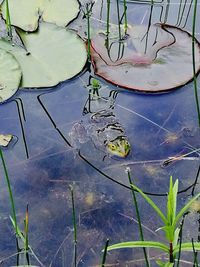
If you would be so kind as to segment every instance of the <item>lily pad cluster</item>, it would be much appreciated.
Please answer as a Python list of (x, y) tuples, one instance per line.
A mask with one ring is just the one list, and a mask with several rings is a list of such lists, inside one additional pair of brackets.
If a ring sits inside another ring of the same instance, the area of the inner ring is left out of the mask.
[[(76, 17), (79, 11), (79, 3), (74, 0), (9, 0), (9, 11), (12, 25), (16, 26), (26, 31), (34, 31), (38, 28), (39, 22), (39, 18), (41, 17), (43, 21), (47, 22), (54, 23), (59, 26), (66, 26), (70, 21)], [(2, 5), (2, 14), (5, 20), (6, 16), (6, 2), (4, 1)]]
[[(77, 16), (79, 9), (79, 3), (75, 0), (9, 0), (9, 8), (11, 23), (15, 28), (16, 32), (22, 43), (21, 45), (14, 44), (10, 41), (3, 38), (0, 39), (0, 103), (8, 99), (17, 91), (18, 87), (28, 88), (49, 87), (57, 85), (60, 82), (71, 78), (78, 74), (83, 68), (87, 59), (85, 44), (81, 38), (72, 30), (67, 30), (64, 26)], [(2, 15), (5, 19), (6, 13), (6, 5), (5, 1), (1, 5)]]
[(195, 45), (194, 63), (193, 61), (192, 52), (192, 36), (187, 32), (174, 26), (163, 24), (156, 24), (149, 27), (142, 25), (137, 25), (129, 26), (126, 36), (123, 39), (119, 40), (119, 35), (113, 37), (113, 34), (107, 35), (106, 31), (102, 31), (92, 37), (91, 48), (91, 55), (96, 74), (108, 81), (116, 85), (129, 89), (146, 92), (158, 92), (167, 91), (183, 85), (192, 80), (193, 76), (193, 62), (195, 65), (196, 71), (198, 73), (200, 69), (200, 45), (198, 41), (194, 39)]

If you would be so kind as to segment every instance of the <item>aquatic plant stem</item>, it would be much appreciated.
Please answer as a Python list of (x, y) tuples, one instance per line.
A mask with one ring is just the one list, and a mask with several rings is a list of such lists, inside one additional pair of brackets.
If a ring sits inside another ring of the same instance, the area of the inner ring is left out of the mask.
[(76, 218), (75, 206), (74, 199), (74, 191), (72, 186), (70, 186), (71, 197), (72, 203), (72, 218), (73, 222), (74, 234), (74, 267), (78, 266), (77, 265), (77, 233)]
[(24, 223), (24, 234), (25, 236), (24, 249), (26, 257), (27, 262), (28, 266), (30, 263), (28, 251), (29, 249), (28, 234), (28, 226), (29, 220), (28, 209), (28, 205), (27, 203), (26, 212)]
[(9, 9), (9, 5), (8, 0), (6, 0), (6, 25), (7, 33), (11, 40), (12, 40), (12, 31), (11, 22)]
[(120, 17), (119, 4), (119, 0), (115, 1), (117, 2), (117, 11), (118, 23), (118, 27), (119, 41), (121, 41), (122, 37), (121, 36), (121, 32), (120, 21)]
[(110, 0), (107, 0), (107, 11), (106, 26), (106, 32), (107, 36), (108, 36), (110, 32), (109, 29), (110, 24), (109, 26), (110, 20)]
[(127, 5), (126, 0), (123, 0), (124, 10), (124, 24), (125, 36), (127, 33), (128, 26), (127, 15)]
[(8, 172), (4, 158), (2, 150), (0, 148), (0, 156), (2, 163), (3, 167), (6, 180), (9, 194), (11, 204), (13, 220), (14, 222), (14, 226), (16, 235), (18, 235), (19, 237), (18, 231), (17, 222), (15, 206), (14, 200), (11, 187), (10, 181), (9, 177)]
[(101, 267), (105, 267), (106, 258), (107, 254), (107, 250), (109, 243), (109, 239), (107, 239), (105, 245), (104, 250), (102, 251), (104, 251), (102, 259)]
[(194, 0), (194, 6), (193, 15), (192, 32), (192, 52), (193, 68), (193, 76), (194, 90), (195, 94), (196, 106), (198, 118), (198, 124), (200, 128), (200, 108), (198, 96), (197, 78), (196, 75), (195, 58), (195, 43), (196, 39), (195, 36), (196, 22), (197, 6), (197, 0)]
[(197, 255), (197, 251), (195, 251), (194, 242), (194, 241), (192, 237), (192, 243), (194, 258), (193, 265), (194, 267), (198, 267), (199, 265), (198, 264)]
[(183, 218), (180, 224), (179, 240), (179, 249), (177, 263), (176, 267), (179, 267), (180, 259), (181, 255), (181, 251), (182, 239), (182, 235), (184, 222), (185, 216), (183, 216)]
[(87, 51), (88, 59), (90, 62), (91, 58), (91, 49), (90, 51), (91, 47), (91, 41), (90, 26), (90, 12), (89, 5), (87, 2), (86, 7), (86, 12), (87, 16), (86, 14), (87, 20), (87, 36), (88, 40), (87, 45)]
[[(142, 228), (140, 216), (139, 209), (137, 204), (137, 200), (135, 192), (133, 188), (132, 189), (132, 194), (135, 206), (136, 213), (139, 227), (140, 239), (142, 241), (144, 241), (144, 237)], [(146, 248), (143, 248), (144, 256), (146, 264), (147, 267), (150, 267), (150, 265), (146, 251)], [(127, 173), (128, 173), (129, 184), (131, 185), (133, 184), (131, 178), (130, 172), (128, 169)]]

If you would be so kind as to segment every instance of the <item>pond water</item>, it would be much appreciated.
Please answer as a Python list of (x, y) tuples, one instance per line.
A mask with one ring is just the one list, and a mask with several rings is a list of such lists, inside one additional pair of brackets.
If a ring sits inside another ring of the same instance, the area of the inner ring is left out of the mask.
[[(168, 190), (170, 174), (179, 181), (178, 209), (180, 209), (192, 195), (198, 193), (200, 189), (198, 181), (200, 161), (200, 137), (193, 82), (164, 94), (141, 94), (115, 86), (94, 75), (93, 70), (83, 72), (76, 77), (53, 88), (42, 90), (19, 90), (12, 99), (0, 106), (0, 133), (14, 135), (16, 139), (3, 151), (13, 191), (19, 225), (23, 229), (26, 207), (29, 203), (29, 242), (35, 254), (30, 257), (31, 265), (59, 267), (73, 266), (73, 255), (74, 241), (70, 185), (73, 185), (77, 224), (77, 266), (89, 267), (100, 266), (103, 248), (108, 237), (110, 244), (139, 239), (139, 229), (126, 169), (130, 169), (133, 182), (151, 197), (165, 213), (166, 207), (166, 194)], [(111, 102), (111, 112), (125, 132), (131, 146), (129, 155), (124, 158), (111, 157), (96, 142), (90, 122), (90, 117), (96, 110), (88, 112), (89, 94), (88, 86), (91, 76), (99, 79), (102, 87), (100, 91), (106, 100), (106, 105)], [(149, 3), (128, 2), (127, 14), (129, 23), (146, 25), (161, 22), (177, 26), (191, 32), (192, 28), (192, 1), (156, 1), (152, 7)], [(3, 168), (0, 167), (0, 266), (16, 266), (16, 245), (15, 236), (9, 217), (11, 210)], [(145, 240), (164, 241), (164, 236), (160, 231), (155, 232), (161, 225), (161, 221), (138, 193), (137, 197)], [(108, 252), (106, 266), (145, 266), (144, 257), (142, 249), (125, 249)], [(183, 239), (189, 241), (199, 239), (199, 215), (192, 213), (186, 216)], [(81, 122), (87, 131), (86, 140), (75, 147), (72, 143), (70, 134), (75, 124)], [(97, 18), (106, 21), (106, 2), (98, 1), (94, 5), (91, 21), (95, 26)], [(79, 18), (68, 26), (77, 30), (80, 34), (84, 34), (85, 21), (80, 13)], [(167, 257), (164, 253), (152, 249), (148, 251), (152, 266), (157, 266), (154, 258)], [(181, 266), (193, 266), (193, 256), (183, 252)], [(112, 24), (117, 23), (116, 10), (116, 1), (111, 1)], [(199, 40), (200, 24), (196, 24), (196, 36)], [(123, 10), (123, 2), (119, 2), (119, 7)], [(88, 113), (83, 116), (84, 107)], [(200, 8), (198, 7), (198, 19), (200, 16)], [(178, 158), (170, 161), (173, 156)], [(200, 83), (198, 78), (198, 89)]]

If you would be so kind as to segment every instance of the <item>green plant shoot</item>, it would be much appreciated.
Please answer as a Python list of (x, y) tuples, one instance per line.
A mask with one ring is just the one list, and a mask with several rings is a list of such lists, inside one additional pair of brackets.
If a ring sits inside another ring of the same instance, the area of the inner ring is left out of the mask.
[[(167, 243), (156, 242), (154, 241), (136, 241), (124, 242), (112, 245), (108, 247), (108, 251), (115, 249), (126, 248), (134, 248), (143, 247), (156, 248), (163, 251), (167, 253), (169, 257), (169, 261), (165, 263), (158, 261), (159, 266), (165, 267), (169, 267), (173, 266), (174, 261), (176, 257), (176, 254), (180, 251), (180, 247), (178, 243), (178, 240), (180, 229), (178, 224), (183, 215), (187, 212), (191, 205), (200, 195), (200, 193), (195, 196), (177, 213), (176, 209), (177, 205), (178, 179), (173, 185), (172, 177), (170, 177), (169, 190), (167, 198), (167, 214), (165, 215), (154, 202), (135, 185), (131, 184), (131, 186), (135, 191), (139, 192), (142, 196), (155, 211), (162, 220), (164, 224), (159, 230), (163, 230), (165, 233)], [(186, 242), (181, 244), (181, 251), (194, 251), (192, 250), (199, 251), (200, 249), (200, 242)]]

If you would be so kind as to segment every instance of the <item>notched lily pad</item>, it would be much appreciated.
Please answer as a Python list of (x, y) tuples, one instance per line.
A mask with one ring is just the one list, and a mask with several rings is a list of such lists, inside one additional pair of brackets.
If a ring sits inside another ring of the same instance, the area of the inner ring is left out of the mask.
[[(171, 90), (187, 83), (193, 78), (192, 45), (192, 38), (190, 34), (185, 31), (170, 25), (155, 24), (148, 28), (142, 25), (129, 27), (128, 34), (124, 39), (120, 41), (118, 36), (111, 36), (111, 38), (106, 38), (105, 34), (101, 32), (93, 37), (91, 47), (91, 55), (93, 64), (95, 68), (95, 73), (113, 84), (129, 89), (147, 92), (158, 92)], [(199, 72), (200, 68), (200, 45), (196, 39), (195, 42), (195, 63), (196, 71)]]
[[(43, 0), (9, 0), (9, 11), (12, 25), (17, 26), (25, 30), (26, 31), (33, 31), (37, 29), (41, 5), (42, 7)], [(6, 16), (6, 1), (4, 0), (3, 4), (1, 5), (3, 17), (5, 20)]]
[(44, 4), (44, 10), (43, 8), (42, 18), (44, 21), (54, 23), (58, 25), (59, 26), (65, 26), (78, 15), (79, 9), (79, 5), (78, 1), (74, 0), (46, 0)]
[(0, 39), (0, 48), (7, 50), (15, 56), (21, 67), (23, 75), (21, 86), (26, 88), (31, 87), (48, 87), (56, 85), (60, 82), (71, 78), (80, 72), (83, 68), (87, 59), (87, 55), (85, 45), (82, 39), (73, 31), (65, 30), (67, 29), (48, 23), (41, 23), (39, 29), (36, 33), (30, 33), (28, 34), (23, 31), (19, 30), (18, 33), (26, 49), (15, 45), (15, 46), (5, 40)]
[(5, 101), (14, 95), (18, 89), (20, 83), (21, 77), (21, 69), (17, 61), (14, 57), (14, 56), (7, 52), (1, 49), (0, 50), (0, 103), (4, 102)]
[[(76, 17), (79, 11), (79, 3), (75, 0), (9, 0), (9, 9), (11, 21), (12, 25), (16, 26), (26, 31), (35, 31), (38, 27), (38, 21), (41, 16), (44, 21), (54, 23), (60, 26), (65, 26), (72, 20)], [(1, 6), (2, 8), (2, 12), (4, 19), (6, 16), (6, 3), (5, 0)]]

